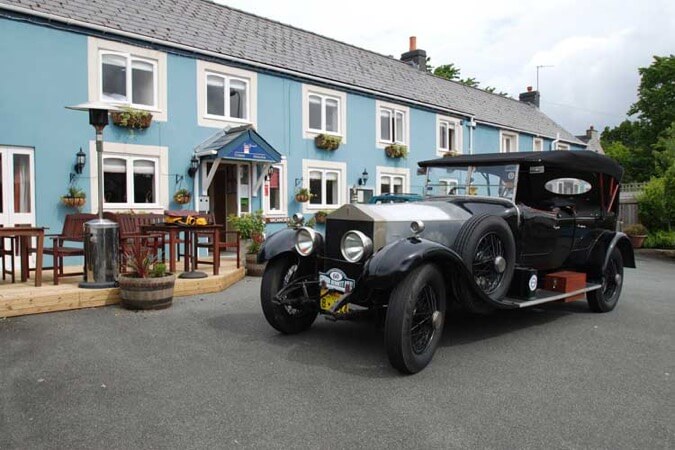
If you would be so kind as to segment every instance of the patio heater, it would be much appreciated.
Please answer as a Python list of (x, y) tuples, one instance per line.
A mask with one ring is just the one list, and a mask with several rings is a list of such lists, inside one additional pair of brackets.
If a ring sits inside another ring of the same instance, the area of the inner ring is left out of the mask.
[(103, 130), (108, 123), (108, 112), (121, 110), (116, 107), (108, 104), (97, 102), (92, 102), (66, 107), (68, 109), (89, 112), (89, 122), (96, 131), (98, 202), (98, 218), (84, 223), (84, 281), (79, 283), (79, 287), (94, 289), (116, 287), (118, 277), (119, 245), (119, 224), (103, 218)]

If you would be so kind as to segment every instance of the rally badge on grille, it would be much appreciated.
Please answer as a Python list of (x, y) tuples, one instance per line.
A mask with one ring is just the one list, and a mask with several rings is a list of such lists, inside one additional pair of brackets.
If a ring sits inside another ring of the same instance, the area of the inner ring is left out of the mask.
[(346, 274), (340, 269), (333, 268), (324, 273), (323, 272), (319, 273), (319, 282), (322, 288), (347, 293), (354, 289), (355, 281), (346, 277)]

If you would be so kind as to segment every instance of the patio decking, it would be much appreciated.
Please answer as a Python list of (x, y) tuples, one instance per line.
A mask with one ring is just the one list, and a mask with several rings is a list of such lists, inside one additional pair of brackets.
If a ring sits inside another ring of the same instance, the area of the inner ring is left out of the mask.
[[(57, 286), (53, 285), (53, 279), (51, 270), (44, 270), (43, 275), (43, 283), (41, 287), (35, 287), (33, 278), (24, 283), (12, 283), (0, 281), (0, 318), (75, 309), (97, 307), (115, 304), (120, 301), (118, 288), (100, 289), (82, 289), (77, 286), (82, 279), (81, 275), (62, 279)], [(199, 270), (208, 274), (208, 278), (196, 279), (176, 279), (174, 297), (179, 297), (210, 293), (222, 291), (238, 281), (244, 278), (245, 272), (244, 267), (236, 268), (236, 262), (231, 259), (221, 259), (220, 275), (213, 275), (212, 266), (200, 266)], [(66, 267), (66, 272), (75, 272), (82, 267)], [(182, 271), (177, 271), (178, 276)]]

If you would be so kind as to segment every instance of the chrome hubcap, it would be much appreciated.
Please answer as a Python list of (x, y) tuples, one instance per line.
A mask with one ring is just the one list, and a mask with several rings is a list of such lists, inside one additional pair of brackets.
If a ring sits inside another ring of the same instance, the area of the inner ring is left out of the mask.
[(505, 271), (506, 267), (506, 262), (505, 258), (501, 256), (497, 256), (494, 261), (494, 265), (496, 272), (501, 274)]
[(435, 311), (432, 315), (432, 323), (435, 330), (437, 330), (440, 328), (441, 324), (441, 318), (440, 311)]

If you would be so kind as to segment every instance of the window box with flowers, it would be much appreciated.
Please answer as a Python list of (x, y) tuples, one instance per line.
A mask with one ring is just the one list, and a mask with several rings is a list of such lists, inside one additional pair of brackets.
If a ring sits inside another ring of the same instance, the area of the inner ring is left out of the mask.
[(317, 148), (325, 150), (333, 151), (338, 149), (340, 145), (342, 140), (341, 136), (337, 136), (328, 134), (320, 134), (315, 137), (315, 144)]
[(111, 117), (113, 124), (119, 127), (134, 129), (146, 129), (151, 125), (153, 116), (150, 112), (129, 107), (124, 107), (122, 111), (115, 112), (111, 112)]
[(385, 147), (386, 155), (390, 158), (406, 158), (408, 154), (408, 149), (406, 145), (400, 144), (392, 144)]

